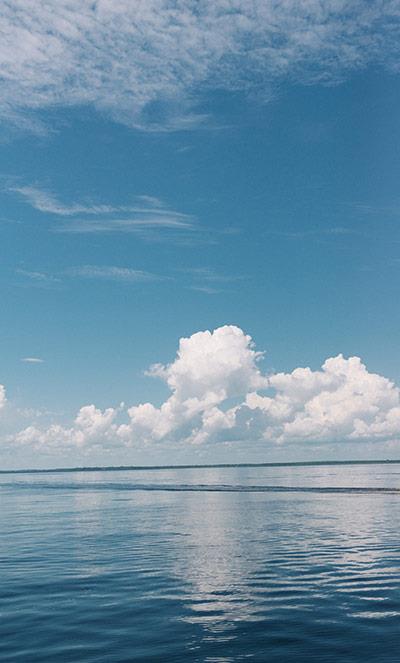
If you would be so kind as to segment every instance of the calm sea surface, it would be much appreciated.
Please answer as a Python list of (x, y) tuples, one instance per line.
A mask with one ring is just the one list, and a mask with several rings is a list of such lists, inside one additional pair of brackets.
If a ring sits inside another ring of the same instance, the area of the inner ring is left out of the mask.
[(208, 662), (254, 661), (287, 663), (320, 662), (400, 662), (400, 465), (368, 465), (191, 469), (35, 474), (4, 474), (0, 476), (0, 661), (28, 663), (161, 661)]

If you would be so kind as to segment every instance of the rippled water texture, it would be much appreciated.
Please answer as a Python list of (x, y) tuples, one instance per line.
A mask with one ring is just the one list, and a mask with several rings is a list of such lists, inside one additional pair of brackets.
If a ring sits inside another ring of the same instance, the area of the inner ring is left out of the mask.
[(200, 469), (0, 475), (0, 661), (29, 663), (60, 662), (191, 661), (330, 662), (398, 662), (400, 658), (400, 465)]

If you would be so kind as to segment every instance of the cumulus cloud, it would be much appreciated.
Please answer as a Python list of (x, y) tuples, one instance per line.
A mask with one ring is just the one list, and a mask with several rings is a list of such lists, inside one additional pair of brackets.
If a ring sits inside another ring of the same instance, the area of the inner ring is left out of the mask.
[(203, 417), (219, 418), (221, 424), (226, 415), (222, 411), (218, 414), (216, 406), (231, 398), (240, 398), (243, 393), (265, 387), (267, 383), (256, 365), (262, 355), (254, 350), (251, 338), (236, 326), (224, 326), (212, 332), (206, 331), (197, 333), (188, 338), (181, 338), (176, 360), (167, 366), (157, 364), (151, 367), (147, 374), (164, 379), (173, 394), (159, 409), (148, 403), (132, 407), (127, 411), (131, 422), (127, 425), (122, 425), (118, 431), (119, 435), (128, 440), (138, 437), (148, 440), (160, 440), (169, 436), (180, 439), (196, 439), (202, 425)]
[(42, 449), (46, 451), (57, 450), (61, 451), (71, 448), (85, 449), (88, 445), (94, 447), (111, 442), (116, 430), (113, 421), (119, 409), (111, 408), (102, 411), (93, 405), (88, 405), (80, 409), (71, 427), (64, 427), (56, 423), (45, 429), (40, 429), (35, 426), (29, 426), (14, 436), (12, 441), (17, 446), (27, 445), (39, 451)]
[(363, 438), (390, 437), (400, 434), (400, 391), (390, 380), (376, 374), (370, 373), (358, 357), (345, 358), (341, 355), (325, 360), (320, 371), (312, 371), (308, 368), (298, 368), (288, 374), (280, 373), (269, 377), (269, 384), (276, 391), (272, 397), (252, 393), (247, 395), (246, 404), (251, 411), (262, 412), (263, 438), (283, 442), (303, 440), (328, 441), (354, 440)]
[(400, 390), (387, 378), (369, 372), (358, 357), (345, 358), (341, 355), (326, 360), (319, 371), (299, 367), (288, 373), (264, 374), (260, 368), (261, 353), (256, 350), (251, 337), (235, 326), (225, 326), (212, 331), (203, 331), (181, 339), (175, 360), (168, 365), (156, 364), (148, 370), (147, 375), (164, 380), (171, 394), (159, 407), (149, 402), (129, 407), (122, 406), (101, 411), (93, 405), (82, 407), (70, 428), (54, 424), (45, 430), (30, 426), (14, 437), (14, 443), (32, 445), (39, 449), (74, 447), (90, 450), (91, 446), (139, 445), (156, 443), (168, 445), (206, 444), (241, 441), (250, 444), (256, 440), (271, 444), (376, 441), (392, 440), (400, 436)]
[(1, 82), (0, 113), (4, 118), (28, 126), (35, 111), (55, 106), (91, 105), (122, 123), (148, 128), (183, 128), (197, 123), (201, 118), (193, 108), (198, 92), (212, 87), (239, 90), (261, 89), (268, 96), (274, 81), (285, 79), (297, 82), (335, 82), (342, 79), (350, 72), (372, 63), (397, 69), (399, 52), (398, 33), (400, 12), (397, 0), (369, 3), (358, 0), (309, 0), (305, 3), (294, 0), (177, 0), (173, 2), (166, 0), (60, 0), (56, 3), (51, 1), (5, 0), (0, 7), (0, 29), (2, 36), (0, 51)]

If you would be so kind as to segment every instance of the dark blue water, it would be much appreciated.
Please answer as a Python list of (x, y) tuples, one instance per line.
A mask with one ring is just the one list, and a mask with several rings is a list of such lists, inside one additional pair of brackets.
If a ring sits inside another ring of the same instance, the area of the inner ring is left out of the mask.
[(237, 468), (1, 475), (0, 484), (0, 660), (8, 663), (168, 661), (227, 663), (233, 661), (288, 662), (360, 662), (399, 663), (400, 654), (400, 465), (347, 466)]

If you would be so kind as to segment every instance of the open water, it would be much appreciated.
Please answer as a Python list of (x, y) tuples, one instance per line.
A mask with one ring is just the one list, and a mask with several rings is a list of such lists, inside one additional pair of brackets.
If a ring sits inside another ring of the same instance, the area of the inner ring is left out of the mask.
[(229, 663), (239, 661), (295, 663), (398, 663), (400, 659), (400, 464), (254, 467), (78, 472), (0, 475), (0, 661), (32, 663), (118, 663), (136, 661)]

